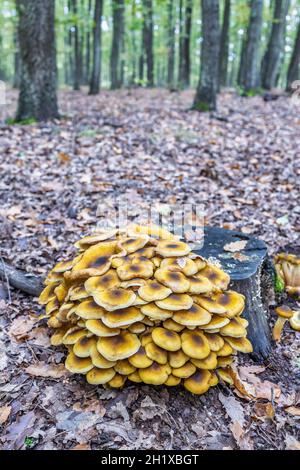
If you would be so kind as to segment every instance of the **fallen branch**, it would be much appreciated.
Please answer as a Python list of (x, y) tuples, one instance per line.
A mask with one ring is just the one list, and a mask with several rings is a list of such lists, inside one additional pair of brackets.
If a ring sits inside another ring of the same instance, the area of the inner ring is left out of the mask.
[(29, 274), (23, 271), (18, 270), (1, 260), (0, 265), (0, 279), (2, 279), (4, 283), (8, 284), (8, 289), (10, 285), (28, 294), (35, 296), (39, 295), (43, 288), (43, 278)]

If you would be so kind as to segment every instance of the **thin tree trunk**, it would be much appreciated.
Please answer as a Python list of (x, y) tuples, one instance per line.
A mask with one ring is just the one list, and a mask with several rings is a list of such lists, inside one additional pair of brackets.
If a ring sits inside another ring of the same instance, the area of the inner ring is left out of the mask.
[(154, 68), (153, 45), (153, 11), (152, 0), (143, 0), (143, 16), (144, 46), (147, 68), (147, 86), (153, 86), (154, 82)]
[[(86, 46), (85, 65), (85, 82), (89, 84), (90, 78), (90, 72), (91, 52), (91, 39), (90, 24), (88, 24), (88, 28), (86, 34)], [(92, 0), (89, 0), (88, 5), (88, 17), (90, 21), (90, 19), (92, 8)]]
[(223, 19), (220, 41), (220, 45), (219, 68), (219, 88), (228, 86), (228, 77), (227, 79), (228, 71), (228, 67), (229, 45), (230, 18), (231, 14), (231, 0), (225, 0)]
[(179, 76), (179, 82), (181, 87), (185, 88), (189, 86), (190, 82), (190, 71), (191, 67), (190, 62), (190, 44), (192, 21), (192, 14), (193, 0), (186, 0), (185, 7), (185, 12), (182, 29), (183, 29), (183, 33), (181, 39), (181, 48)]
[(289, 92), (292, 88), (291, 86), (293, 82), (299, 79), (299, 75), (300, 53), (300, 21), (299, 21), (296, 39), (295, 40), (294, 47), (289, 66), (287, 76), (287, 89)]
[(111, 88), (114, 89), (120, 88), (122, 85), (122, 65), (121, 54), (123, 53), (124, 31), (124, 9), (125, 7), (124, 0), (112, 0), (113, 31), (113, 35), (110, 59), (110, 70)]
[(272, 27), (267, 49), (263, 58), (262, 62), (261, 79), (263, 88), (270, 89), (276, 86), (278, 81), (280, 68), (284, 52), (286, 28), (286, 18), (290, 4), (290, 0), (275, 0), (275, 4), (273, 18)]
[(169, 88), (172, 89), (174, 88), (174, 74), (175, 52), (175, 36), (174, 13), (174, 0), (169, 0), (167, 5), (168, 11), (168, 23), (167, 44), (168, 54), (167, 77), (167, 83)]
[(216, 110), (216, 100), (219, 80), (218, 77), (219, 48), (220, 40), (219, 13), (219, 0), (202, 0), (201, 4), (202, 18), (202, 33), (201, 56), (200, 78), (196, 92), (193, 108), (200, 111)]
[[(68, 26), (68, 47), (69, 67), (69, 80), (67, 84), (72, 85), (74, 81), (74, 56), (73, 52), (74, 48), (73, 43), (73, 34), (72, 30), (70, 26)], [(71, 0), (68, 0), (68, 12), (71, 13), (72, 9)]]
[(239, 75), (239, 84), (244, 91), (247, 92), (257, 89), (260, 85), (259, 68), (259, 61), (261, 37), (263, 5), (263, 0), (251, 0), (250, 5), (251, 9), (249, 22), (241, 59)]
[(179, 35), (178, 54), (179, 54), (178, 61), (178, 83), (179, 89), (181, 86), (181, 82), (183, 63), (183, 0), (179, 0)]
[(94, 20), (93, 37), (93, 67), (89, 93), (92, 95), (98, 94), (100, 90), (101, 78), (101, 67), (102, 45), (102, 35), (101, 28), (102, 20), (103, 4), (103, 0), (95, 0)]
[(80, 90), (81, 78), (81, 66), (80, 49), (79, 30), (77, 22), (78, 18), (77, 16), (78, 12), (77, 4), (77, 0), (72, 0), (72, 10), (75, 17), (74, 32), (74, 66), (73, 89), (76, 90)]
[(21, 75), (20, 90), (16, 120), (22, 120), (32, 118), (41, 121), (58, 117), (58, 111), (56, 90), (57, 80), (55, 36), (54, 24), (55, 14), (55, 0), (48, 0), (46, 3), (42, 0), (17, 0), (17, 5), (19, 16), (19, 39), (21, 63)]

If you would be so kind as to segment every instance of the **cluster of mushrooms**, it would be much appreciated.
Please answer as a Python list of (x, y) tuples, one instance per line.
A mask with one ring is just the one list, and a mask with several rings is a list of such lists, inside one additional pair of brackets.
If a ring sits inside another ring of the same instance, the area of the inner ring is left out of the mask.
[[(279, 253), (275, 258), (275, 268), (278, 279), (279, 279), (288, 295), (298, 300), (300, 299), (300, 258), (293, 254), (285, 253)], [(286, 322), (288, 321), (292, 329), (296, 331), (300, 331), (300, 309), (294, 310), (288, 306), (284, 305), (276, 308), (275, 311), (278, 316), (273, 329), (273, 339), (276, 341), (280, 341), (282, 331)]]
[(230, 366), (237, 352), (250, 353), (253, 347), (247, 337), (247, 320), (241, 317), (245, 303), (244, 295), (227, 289), (230, 281), (229, 275), (216, 266), (191, 251), (190, 246), (162, 228), (132, 225), (126, 229), (99, 231), (83, 238), (74, 244), (80, 250), (74, 259), (58, 263), (49, 273), (45, 282), (46, 286), (38, 300), (45, 306), (49, 327), (56, 329), (50, 340), (53, 346), (65, 345), (68, 350), (65, 366), (71, 373), (84, 374), (88, 383), (116, 388), (123, 387), (127, 379), (132, 382), (159, 385), (175, 386), (182, 383), (187, 390), (195, 394), (202, 394), (221, 380), (233, 384), (230, 372)]

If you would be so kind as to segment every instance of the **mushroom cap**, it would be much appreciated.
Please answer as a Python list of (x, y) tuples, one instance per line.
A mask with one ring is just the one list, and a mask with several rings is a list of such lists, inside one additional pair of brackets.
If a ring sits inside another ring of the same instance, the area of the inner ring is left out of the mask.
[(64, 280), (64, 276), (63, 273), (54, 273), (52, 269), (47, 275), (47, 276), (44, 281), (44, 284), (47, 285), (54, 283), (58, 283)]
[(115, 253), (116, 247), (116, 241), (111, 242), (102, 242), (92, 246), (85, 251), (82, 257), (79, 262), (74, 265), (71, 271), (67, 273), (68, 276), (65, 275), (66, 278), (70, 280), (82, 279), (86, 278), (90, 276), (96, 276), (101, 275), (107, 272), (111, 266), (111, 262), (110, 257)]
[(138, 250), (134, 252), (127, 256), (128, 259), (131, 260), (138, 259), (138, 260), (146, 258), (151, 259), (155, 256), (155, 250), (154, 246), (145, 246), (145, 247)]
[(168, 359), (167, 351), (163, 349), (158, 346), (153, 342), (150, 342), (145, 345), (145, 350), (146, 354), (151, 360), (156, 362), (160, 364), (166, 364)]
[(148, 302), (152, 302), (158, 300), (162, 300), (169, 296), (172, 292), (170, 288), (164, 286), (158, 282), (154, 280), (148, 280), (144, 285), (140, 287), (138, 291), (138, 295), (144, 300)]
[(219, 367), (216, 371), (219, 378), (224, 382), (228, 383), (229, 385), (233, 385), (234, 383), (234, 381), (230, 373), (230, 368), (226, 369), (220, 368)]
[(289, 319), (290, 318), (293, 316), (293, 312), (289, 306), (282, 305), (284, 306), (277, 307), (275, 308), (275, 312), (281, 317)]
[(162, 269), (160, 268), (156, 270), (154, 275), (157, 280), (162, 284), (169, 288), (174, 293), (184, 293), (188, 291), (190, 284), (188, 280), (184, 275), (184, 274), (179, 271), (173, 271), (166, 269)]
[(51, 314), (60, 308), (60, 305), (58, 299), (55, 297), (54, 299), (50, 300), (47, 304), (45, 309), (46, 315), (50, 315)]
[(177, 239), (177, 237), (175, 236), (170, 232), (166, 229), (157, 225), (150, 223), (150, 225), (144, 225), (146, 226), (138, 225), (133, 223), (131, 224), (130, 224), (127, 230), (128, 235), (131, 236), (143, 235), (154, 236), (164, 240)]
[(116, 310), (109, 312), (107, 312), (103, 315), (102, 320), (105, 325), (110, 328), (116, 328), (130, 325), (143, 320), (144, 316), (141, 312), (141, 310), (135, 307), (128, 307), (122, 309)]
[(214, 313), (209, 323), (202, 327), (206, 330), (205, 331), (215, 330), (216, 329), (221, 328), (226, 325), (230, 322), (230, 319), (226, 317), (216, 315)]
[(181, 380), (181, 378), (179, 377), (175, 377), (175, 376), (171, 374), (167, 377), (169, 378), (164, 382), (164, 385), (171, 386), (176, 386), (180, 384)]
[(209, 355), (210, 351), (209, 343), (207, 339), (204, 334), (200, 331), (195, 330), (189, 331), (187, 330), (182, 333), (181, 337), (182, 345), (182, 349), (187, 356), (191, 358), (199, 359), (203, 359)]
[(230, 322), (226, 325), (220, 329), (220, 334), (224, 336), (229, 336), (233, 337), (238, 338), (246, 336), (247, 332), (246, 328), (235, 318), (231, 318)]
[(72, 269), (73, 266), (76, 262), (76, 258), (72, 260), (62, 261), (57, 263), (51, 271), (51, 273), (54, 273), (61, 274)]
[(217, 366), (217, 354), (214, 352), (210, 352), (210, 353), (206, 358), (202, 359), (191, 359), (191, 362), (199, 369), (203, 369), (212, 370), (216, 368)]
[(240, 352), (245, 353), (249, 353), (253, 352), (253, 348), (251, 343), (247, 338), (243, 337), (239, 338), (231, 337), (225, 337), (226, 342), (234, 349)]
[(116, 361), (110, 361), (103, 357), (99, 352), (97, 348), (97, 342), (96, 345), (93, 345), (90, 350), (90, 356), (94, 366), (101, 369), (105, 369), (113, 367), (116, 365)]
[(98, 305), (93, 299), (89, 299), (82, 302), (78, 305), (75, 307), (74, 312), (80, 317), (86, 320), (95, 320), (103, 318), (104, 312), (103, 308)]
[(120, 240), (122, 241), (118, 244), (121, 249), (125, 250), (127, 254), (129, 254), (141, 249), (145, 247), (149, 240), (149, 236), (145, 235), (141, 237), (128, 237), (124, 239)]
[(127, 376), (116, 373), (114, 376), (108, 383), (111, 388), (122, 388), (124, 385), (127, 379)]
[[(139, 321), (132, 324), (128, 327), (128, 329), (131, 333), (138, 334), (139, 334), (145, 331), (146, 329), (146, 325), (142, 322)], [(144, 318), (143, 319), (144, 321)]]
[(135, 293), (133, 291), (120, 288), (115, 288), (97, 292), (96, 291), (93, 293), (93, 297), (96, 303), (108, 311), (112, 311), (125, 308), (131, 306), (134, 301), (136, 297)]
[(82, 238), (76, 242), (74, 244), (75, 247), (81, 249), (85, 250), (90, 247), (90, 246), (98, 243), (112, 238), (116, 235), (117, 231), (117, 230), (113, 229), (112, 230), (108, 230), (98, 231), (93, 234)]
[(88, 357), (84, 358), (80, 358), (76, 356), (73, 352), (70, 352), (67, 357), (65, 363), (65, 365), (66, 369), (73, 373), (76, 373), (85, 374), (91, 370), (94, 367), (92, 362), (90, 358)]
[(214, 286), (209, 280), (209, 279), (203, 276), (199, 275), (195, 276), (193, 276), (188, 278), (190, 284), (189, 289), (189, 293), (194, 294), (206, 294), (211, 292), (214, 290)]
[(181, 347), (181, 342), (180, 337), (176, 332), (172, 331), (166, 329), (161, 327), (158, 327), (153, 329), (152, 334), (152, 338), (154, 343), (158, 346), (168, 351), (176, 351), (180, 349)]
[(155, 302), (158, 307), (162, 309), (174, 311), (182, 310), (186, 310), (190, 308), (193, 304), (193, 298), (186, 294), (171, 294), (170, 296), (165, 299), (158, 301)]
[(122, 375), (127, 375), (127, 376), (135, 372), (136, 370), (136, 368), (127, 360), (129, 359), (125, 359), (118, 361), (114, 367), (115, 371)]
[(196, 303), (211, 313), (215, 313), (221, 315), (226, 315), (227, 310), (224, 306), (215, 301), (214, 296), (194, 295), (193, 298), (194, 302)]
[(98, 339), (97, 346), (98, 352), (105, 358), (110, 361), (115, 361), (128, 358), (137, 352), (141, 345), (139, 340), (137, 336), (133, 334), (126, 331), (123, 331), (118, 335), (110, 337), (103, 337)]
[(52, 346), (59, 346), (63, 344), (63, 338), (66, 332), (66, 330), (65, 328), (61, 328), (61, 329), (56, 330), (54, 334), (51, 337), (50, 342)]
[(39, 304), (44, 305), (48, 304), (51, 301), (56, 299), (56, 296), (54, 291), (57, 286), (59, 285), (58, 282), (54, 282), (49, 284), (42, 290), (42, 291), (38, 299), (39, 303)]
[(73, 309), (74, 305), (74, 303), (64, 303), (60, 308), (57, 314), (58, 321), (59, 320), (63, 322), (68, 322), (69, 320), (68, 315), (71, 309)]
[(300, 310), (296, 310), (298, 311), (294, 311), (292, 316), (289, 320), (290, 326), (296, 331), (300, 331)]
[(214, 300), (218, 305), (222, 305), (226, 310), (226, 315), (231, 318), (232, 317), (239, 314), (243, 311), (245, 304), (245, 297), (241, 294), (237, 292), (231, 291), (227, 291), (223, 293), (218, 293), (213, 296)]
[(62, 303), (66, 297), (68, 292), (68, 289), (65, 283), (63, 282), (62, 281), (54, 290), (54, 292), (59, 303)]
[(194, 374), (196, 372), (196, 368), (194, 364), (191, 362), (186, 362), (184, 365), (178, 368), (173, 368), (172, 370), (172, 374), (177, 377), (183, 378), (187, 378)]
[(162, 385), (168, 378), (169, 372), (169, 368), (167, 364), (162, 365), (155, 362), (148, 367), (143, 369), (139, 369), (139, 375), (142, 381), (147, 384), (158, 385)]
[(141, 383), (142, 381), (139, 374), (138, 370), (136, 370), (136, 371), (128, 375), (128, 379), (133, 382), (136, 383)]
[(165, 258), (161, 261), (160, 266), (160, 267), (164, 269), (167, 268), (175, 268), (177, 272), (178, 270), (182, 272), (184, 275), (188, 276), (192, 276), (198, 272), (198, 268), (196, 263), (191, 259), (186, 257), (182, 257), (184, 258)]
[(211, 388), (212, 387), (218, 385), (219, 381), (217, 374), (213, 373), (212, 372), (211, 377), (209, 383)]
[(117, 335), (120, 333), (120, 329), (118, 328), (109, 327), (104, 324), (102, 320), (98, 319), (94, 320), (87, 320), (85, 323), (85, 327), (92, 333), (100, 337), (108, 337)]
[(182, 325), (174, 321), (173, 318), (169, 318), (163, 322), (163, 327), (169, 330), (177, 332), (181, 332), (184, 328), (184, 325)]
[(141, 343), (144, 348), (148, 343), (152, 342), (152, 331), (147, 330), (147, 332), (142, 335), (140, 339), (141, 339)]
[(159, 241), (156, 247), (156, 252), (163, 257), (180, 257), (188, 255), (191, 251), (191, 249), (189, 245), (183, 242), (175, 240), (163, 240)]
[(90, 294), (91, 294), (95, 291), (107, 290), (112, 288), (117, 287), (120, 285), (120, 281), (115, 270), (111, 269), (101, 276), (93, 276), (86, 280), (84, 284), (85, 290)]
[(116, 373), (114, 369), (112, 368), (104, 369), (100, 369), (96, 367), (93, 367), (86, 375), (86, 379), (89, 384), (95, 385), (104, 384), (108, 382), (114, 377)]
[(85, 289), (83, 286), (74, 286), (70, 288), (68, 294), (69, 300), (73, 301), (77, 300), (81, 300), (90, 297), (90, 295)]
[[(52, 328), (59, 328), (63, 326), (63, 323), (57, 319), (56, 315), (53, 316), (50, 316), (52, 317), (48, 320), (47, 325)], [(58, 313), (57, 311), (56, 313)]]
[(173, 368), (179, 368), (183, 366), (189, 359), (189, 358), (180, 348), (180, 350), (173, 352), (168, 352), (168, 357), (170, 366)]
[(223, 347), (219, 350), (217, 352), (217, 356), (220, 357), (224, 357), (233, 354), (234, 351), (232, 347), (226, 342), (225, 341)]
[(152, 302), (141, 306), (141, 312), (148, 317), (155, 320), (165, 320), (171, 317), (173, 313), (169, 311), (171, 310), (166, 310), (159, 307), (158, 307), (156, 303)]
[(146, 305), (147, 303), (148, 302), (143, 299), (137, 294), (136, 293), (136, 297), (132, 305), (133, 306)]
[(187, 326), (198, 326), (205, 325), (209, 323), (212, 317), (210, 313), (206, 310), (194, 303), (189, 310), (183, 310), (175, 312), (171, 319), (178, 323)]
[(216, 266), (211, 264), (207, 264), (203, 269), (201, 269), (200, 275), (205, 277), (218, 289), (225, 290), (227, 289), (230, 282), (230, 276), (225, 272), (221, 269)]
[(90, 355), (91, 348), (96, 345), (96, 340), (94, 336), (89, 337), (87, 336), (83, 336), (74, 344), (73, 349), (74, 354), (78, 357), (83, 358), (89, 357)]
[(218, 334), (214, 333), (207, 333), (205, 336), (208, 341), (210, 348), (211, 351), (215, 352), (219, 351), (223, 347), (225, 343), (223, 338)]
[(127, 262), (123, 264), (117, 268), (117, 273), (119, 277), (122, 281), (127, 281), (136, 278), (148, 279), (153, 276), (154, 267), (152, 262), (146, 258), (141, 261), (137, 262), (134, 258), (132, 262)]
[(232, 364), (233, 360), (234, 359), (232, 355), (228, 356), (218, 357), (217, 362), (217, 367), (220, 368), (224, 368)]
[(72, 345), (76, 343), (80, 338), (84, 337), (88, 333), (87, 330), (75, 326), (74, 328), (70, 328), (65, 334), (63, 338), (63, 344), (66, 345)]
[(184, 387), (189, 391), (194, 394), (202, 394), (206, 392), (210, 387), (210, 385), (211, 373), (207, 370), (197, 370), (192, 376), (184, 380)]
[(140, 346), (139, 350), (133, 355), (128, 358), (129, 362), (135, 367), (139, 369), (145, 368), (150, 366), (153, 362), (146, 354), (145, 348), (142, 346)]

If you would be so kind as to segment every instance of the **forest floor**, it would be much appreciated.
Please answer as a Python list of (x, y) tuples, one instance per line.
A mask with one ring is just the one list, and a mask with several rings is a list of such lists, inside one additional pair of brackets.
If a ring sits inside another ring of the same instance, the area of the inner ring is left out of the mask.
[[(292, 105), (285, 96), (266, 104), (261, 97), (243, 98), (229, 91), (220, 96), (218, 112), (212, 115), (189, 111), (194, 92), (170, 93), (164, 90), (103, 91), (98, 97), (87, 96), (85, 92), (61, 91), (60, 102), (63, 118), (51, 124), (8, 125), (3, 122), (0, 128), (0, 219), (1, 257), (20, 269), (42, 276), (59, 260), (71, 253), (72, 242), (90, 231), (115, 198), (128, 198), (132, 206), (143, 208), (155, 200), (169, 204), (189, 202), (204, 205), (206, 224), (235, 229), (258, 236), (266, 242), (271, 256), (288, 243), (298, 243), (300, 228), (299, 182), (300, 176), (300, 103)], [(234, 388), (218, 385), (202, 396), (192, 396), (183, 389), (129, 385), (121, 391), (111, 391), (88, 385), (82, 377), (68, 375), (61, 366), (65, 354), (63, 349), (51, 347), (45, 321), (37, 323), (36, 316), (41, 310), (36, 300), (10, 288), (7, 295), (5, 279), (0, 288), (0, 446), (9, 449), (239, 449), (300, 449), (300, 336), (286, 326), (281, 343), (274, 345), (273, 354), (265, 364), (256, 364), (246, 356), (239, 359), (239, 372), (245, 386), (255, 391), (251, 400)], [(17, 96), (15, 91), (8, 91), (8, 104), (2, 118), (14, 115)], [(272, 304), (270, 323), (274, 321)]]

